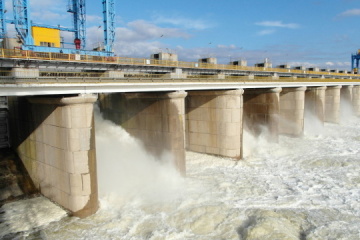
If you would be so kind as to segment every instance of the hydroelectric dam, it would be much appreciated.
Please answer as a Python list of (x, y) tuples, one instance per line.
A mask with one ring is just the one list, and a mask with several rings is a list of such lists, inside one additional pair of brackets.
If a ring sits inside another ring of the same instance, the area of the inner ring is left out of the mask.
[(163, 53), (155, 54), (149, 59), (93, 56), (74, 54), (36, 52), (13, 49), (1, 49), (0, 58), (0, 94), (2, 98), (1, 113), (1, 146), (7, 147), (11, 146), (18, 154), (37, 188), (44, 195), (79, 217), (86, 217), (96, 212), (98, 208), (97, 165), (101, 164), (101, 159), (96, 158), (94, 107), (98, 106), (104, 118), (122, 127), (131, 135), (142, 141), (148, 152), (156, 156), (166, 152), (172, 155), (174, 165), (182, 174), (186, 174), (185, 150), (221, 156), (236, 159), (242, 159), (243, 130), (246, 129), (256, 135), (264, 127), (268, 129), (271, 141), (277, 141), (280, 134), (298, 137), (303, 136), (305, 111), (310, 112), (322, 123), (326, 122), (339, 123), (341, 116), (341, 108), (350, 105), (354, 114), (360, 117), (360, 75), (352, 72), (324, 69), (282, 66), (274, 68), (266, 61), (252, 68), (241, 62), (233, 62), (229, 64), (217, 64), (215, 58), (201, 59), (197, 62), (179, 62), (175, 54)]

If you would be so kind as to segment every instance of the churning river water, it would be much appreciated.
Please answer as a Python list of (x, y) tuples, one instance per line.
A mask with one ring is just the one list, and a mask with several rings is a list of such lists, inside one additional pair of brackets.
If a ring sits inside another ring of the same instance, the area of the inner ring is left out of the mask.
[[(0, 238), (19, 239), (127, 239), (132, 240), (149, 239), (153, 240), (170, 239), (178, 240), (193, 239), (205, 240), (214, 239), (256, 239), (260, 240), (289, 239), (311, 239), (315, 240), (334, 239), (359, 240), (360, 234), (360, 118), (349, 117), (340, 124), (327, 124), (319, 131), (319, 125), (307, 122), (304, 137), (298, 138), (280, 136), (279, 143), (268, 143), (265, 135), (255, 138), (245, 133), (245, 160), (238, 161), (191, 152), (187, 152), (187, 178), (181, 177), (169, 163), (172, 157), (164, 153), (160, 162), (145, 152), (138, 141), (132, 138), (121, 128), (96, 116), (96, 136), (100, 200), (101, 208), (95, 215), (82, 219), (66, 216), (63, 210), (42, 197), (7, 204), (1, 209)], [(317, 126), (316, 132), (312, 127)]]

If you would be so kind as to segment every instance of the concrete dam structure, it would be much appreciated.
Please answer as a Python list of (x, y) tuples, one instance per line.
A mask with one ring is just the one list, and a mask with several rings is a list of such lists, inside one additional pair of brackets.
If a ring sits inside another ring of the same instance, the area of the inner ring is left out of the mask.
[[(260, 133), (260, 126), (266, 126), (272, 135), (270, 140), (277, 141), (279, 134), (302, 136), (304, 129), (304, 119), (305, 105), (320, 121), (339, 122), (340, 116), (341, 86), (312, 88), (286, 88), (215, 91), (204, 91), (157, 93), (120, 93), (92, 95), (57, 97), (9, 97), (9, 104), (12, 127), (13, 144), (34, 182), (43, 195), (53, 200), (76, 215), (82, 217), (93, 214), (98, 208), (96, 165), (101, 163), (101, 159), (96, 160), (96, 151), (94, 129), (94, 105), (97, 101), (104, 117), (121, 126), (134, 136), (142, 141), (150, 154), (159, 155), (165, 151), (172, 152), (175, 166), (184, 174), (186, 173), (185, 150), (217, 155), (241, 160), (243, 141), (243, 128), (250, 129), (255, 135)], [(352, 99), (354, 111), (359, 115), (359, 98)], [(359, 96), (360, 86), (352, 87), (353, 96)]]
[[(158, 156), (168, 152), (172, 157), (174, 166), (186, 176), (186, 165), (185, 154), (186, 150), (232, 158), (238, 160), (242, 158), (244, 140), (243, 133), (245, 129), (255, 135), (259, 135), (265, 128), (269, 133), (269, 140), (276, 142), (280, 134), (298, 137), (303, 136), (305, 116), (308, 112), (322, 124), (326, 122), (339, 123), (342, 109), (349, 105), (355, 115), (360, 116), (360, 83), (357, 75), (347, 73), (336, 78), (313, 78), (307, 73), (288, 72), (285, 74), (298, 74), (298, 80), (281, 80), (279, 76), (274, 77), (274, 69), (245, 71), (249, 74), (226, 79), (225, 74), (234, 74), (234, 70), (209, 77), (205, 80), (193, 79), (183, 75), (185, 70), (174, 72), (175, 78), (164, 78), (160, 81), (152, 82), (147, 78), (133, 79), (122, 74), (108, 78), (93, 77), (84, 75), (75, 83), (71, 83), (69, 78), (59, 79), (60, 71), (53, 70), (54, 76), (40, 76), (42, 68), (13, 68), (8, 75), (2, 77), (1, 95), (8, 98), (9, 122), (11, 145), (17, 152), (33, 181), (42, 194), (67, 209), (76, 216), (85, 217), (95, 213), (99, 206), (98, 198), (97, 165), (101, 165), (101, 159), (96, 158), (94, 110), (97, 105), (104, 118), (122, 127), (131, 135), (139, 139), (150, 154)], [(147, 65), (143, 68), (132, 65), (128, 67), (151, 71), (151, 66)], [(255, 72), (259, 74), (272, 74), (257, 80)], [(92, 64), (79, 63), (83, 68)], [(9, 60), (7, 67), (12, 64), (15, 60)], [(307, 78), (300, 79), (302, 73)], [(36, 64), (42, 65), (37, 58)], [(29, 76), (25, 79), (24, 74)]]

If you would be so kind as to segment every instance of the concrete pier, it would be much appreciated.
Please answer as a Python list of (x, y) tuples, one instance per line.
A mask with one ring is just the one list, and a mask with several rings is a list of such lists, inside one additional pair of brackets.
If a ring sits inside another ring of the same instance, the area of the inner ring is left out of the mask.
[(279, 129), (279, 133), (291, 136), (295, 136), (295, 137), (303, 135), (304, 129), (304, 115), (305, 97), (305, 93), (306, 87), (302, 87), (298, 88), (282, 88), (282, 91), (280, 93), (280, 110)]
[(341, 117), (345, 118), (348, 116), (353, 114), (353, 101), (352, 103), (353, 96), (353, 86), (351, 85), (345, 85), (347, 86), (343, 86), (341, 90)]
[(345, 85), (347, 86), (342, 86), (341, 91), (341, 101), (343, 102), (347, 102), (345, 103), (350, 104), (352, 103), (353, 91), (353, 86), (351, 85)]
[(340, 122), (340, 106), (341, 90), (342, 86), (330, 86), (326, 88), (325, 99), (325, 113), (324, 120), (325, 122), (338, 123)]
[(279, 128), (278, 127), (279, 123), (280, 103), (280, 96), (281, 88), (273, 88), (269, 89), (246, 89), (243, 96), (244, 106), (244, 125), (250, 132), (256, 136), (260, 134), (262, 130), (262, 126), (268, 128), (270, 140), (276, 142), (278, 141)]
[(306, 110), (305, 115), (309, 114), (309, 116), (316, 117), (314, 118), (318, 119), (321, 124), (324, 124), (325, 116), (325, 93), (326, 87), (308, 87), (305, 93), (305, 108)]
[(86, 217), (96, 212), (98, 208), (98, 196), (96, 166), (96, 159), (93, 116), (93, 105), (98, 97), (94, 95), (82, 95), (71, 97), (39, 97), (35, 98), (13, 97), (9, 98), (9, 105), (11, 121), (13, 146), (24, 164), (35, 185), (43, 195), (56, 202), (78, 217)]
[(170, 153), (173, 159), (172, 160), (179, 171), (185, 174), (186, 170), (185, 159), (185, 102), (186, 92), (173, 92), (169, 93), (133, 93), (101, 94), (99, 97), (100, 105), (100, 109), (103, 114), (104, 118), (109, 120), (121, 126), (133, 136), (141, 140), (148, 151), (159, 158), (166, 153)]
[(242, 158), (242, 121), (243, 103), (242, 98), (243, 90), (231, 90), (229, 91), (190, 91), (186, 100), (186, 135), (187, 133), (186, 141), (187, 149), (192, 151), (217, 155), (238, 159)]
[(360, 116), (360, 86), (358, 85), (357, 85), (353, 87), (353, 91), (352, 106), (353, 104), (354, 113), (356, 116)]

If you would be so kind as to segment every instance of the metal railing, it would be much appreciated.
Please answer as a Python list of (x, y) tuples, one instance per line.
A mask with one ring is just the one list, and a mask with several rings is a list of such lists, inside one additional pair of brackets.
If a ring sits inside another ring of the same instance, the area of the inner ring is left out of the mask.
[(175, 61), (164, 60), (148, 59), (137, 58), (115, 57), (94, 56), (88, 55), (69, 54), (46, 52), (37, 52), (15, 49), (1, 49), (0, 56), (2, 58), (10, 58), (33, 59), (65, 61), (75, 61), (84, 62), (103, 63), (129, 65), (146, 65), (170, 67), (185, 68), (217, 69), (218, 70), (236, 70), (240, 71), (263, 72), (285, 73), (319, 75), (344, 76), (342, 77), (360, 76), (353, 73), (342, 73), (328, 72), (301, 70), (296, 69), (274, 68), (255, 67), (234, 65), (189, 62)]
[(193, 82), (214, 83), (214, 82), (221, 83), (281, 83), (287, 82), (292, 83), (310, 82), (319, 83), (349, 83), (360, 84), (360, 80), (347, 78), (346, 79), (330, 78), (296, 78), (286, 77), (276, 78), (269, 76), (225, 76), (224, 78), (220, 78), (216, 75), (189, 75), (185, 78), (171, 78), (166, 74), (155, 74), (133, 73), (124, 73), (124, 75), (119, 77), (109, 76), (109, 74), (105, 72), (39, 72), (39, 76), (30, 76), (25, 73), (22, 77), (18, 72), (14, 77), (11, 71), (0, 71), (0, 84), (70, 84), (74, 83), (89, 84), (114, 83), (137, 83), (160, 82), (185, 82), (189, 83)]

